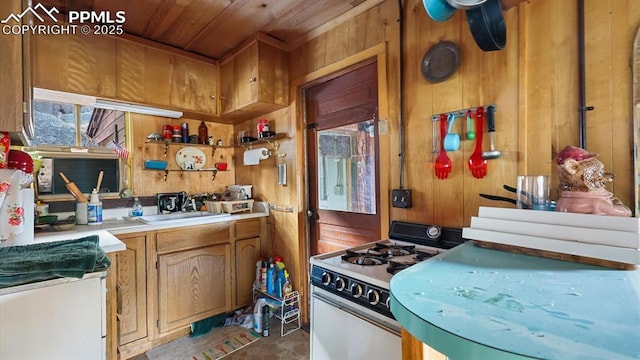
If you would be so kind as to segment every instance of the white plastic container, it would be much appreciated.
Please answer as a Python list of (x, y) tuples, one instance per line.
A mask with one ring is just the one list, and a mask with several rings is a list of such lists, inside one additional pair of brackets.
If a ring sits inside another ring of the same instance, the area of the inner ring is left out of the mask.
[(92, 191), (89, 203), (88, 202), (88, 207), (87, 213), (88, 225), (97, 225), (102, 224), (102, 203), (99, 198), (99, 196), (95, 187)]
[(262, 322), (262, 308), (266, 303), (265, 298), (261, 298), (257, 300), (255, 305), (253, 314), (254, 318), (254, 331), (260, 334), (262, 334), (263, 327)]

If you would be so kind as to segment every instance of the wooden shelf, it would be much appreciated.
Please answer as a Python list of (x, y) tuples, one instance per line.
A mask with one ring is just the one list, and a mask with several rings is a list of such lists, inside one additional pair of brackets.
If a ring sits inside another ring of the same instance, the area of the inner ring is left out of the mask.
[(236, 144), (236, 148), (237, 147), (251, 148), (253, 145), (264, 144), (268, 144), (272, 146), (276, 146), (273, 144), (277, 144), (277, 141), (286, 138), (286, 134), (282, 133), (266, 138), (261, 138), (253, 141)]
[(165, 170), (157, 169), (152, 169), (144, 168), (143, 170), (147, 171), (151, 171), (164, 172), (164, 180), (166, 183), (168, 176), (169, 172), (175, 172), (192, 173), (196, 173), (211, 172), (212, 174), (212, 179), (210, 180), (214, 181), (216, 176), (218, 172), (223, 171), (221, 172), (230, 171), (228, 170), (207, 169), (205, 170), (193, 170), (171, 169), (163, 169)]
[(163, 154), (166, 158), (169, 147), (193, 147), (206, 148), (211, 149), (211, 157), (214, 157), (216, 149), (221, 148), (233, 148), (229, 146), (221, 146), (205, 144), (184, 143), (180, 142), (162, 141), (156, 141), (148, 140), (144, 142), (147, 144), (159, 145), (163, 146)]

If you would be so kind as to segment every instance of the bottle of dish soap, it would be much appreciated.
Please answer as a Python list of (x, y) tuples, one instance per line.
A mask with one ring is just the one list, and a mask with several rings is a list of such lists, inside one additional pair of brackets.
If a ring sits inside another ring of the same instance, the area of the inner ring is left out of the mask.
[(102, 224), (102, 203), (99, 198), (99, 195), (96, 189), (94, 188), (91, 194), (87, 209), (88, 215), (88, 225), (97, 225)]
[(134, 217), (143, 216), (143, 208), (139, 198), (135, 197), (134, 199), (134, 203), (132, 208), (130, 211), (130, 216)]

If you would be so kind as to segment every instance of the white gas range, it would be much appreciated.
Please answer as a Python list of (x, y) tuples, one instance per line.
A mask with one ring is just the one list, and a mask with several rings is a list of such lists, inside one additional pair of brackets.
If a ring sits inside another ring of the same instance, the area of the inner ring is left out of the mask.
[(389, 307), (389, 283), (393, 274), (421, 261), (431, 258), (463, 242), (461, 229), (449, 228), (442, 228), (438, 226), (394, 221), (390, 225), (389, 239), (371, 243), (348, 249), (314, 256), (310, 259), (311, 273), (311, 358), (316, 360), (323, 359), (392, 359), (401, 357), (400, 326), (394, 318)]

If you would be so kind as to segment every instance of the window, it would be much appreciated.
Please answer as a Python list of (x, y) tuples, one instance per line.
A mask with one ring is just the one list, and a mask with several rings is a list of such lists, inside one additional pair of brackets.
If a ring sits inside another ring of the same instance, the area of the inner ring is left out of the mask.
[(125, 113), (121, 111), (96, 108), (92, 106), (40, 100), (34, 100), (33, 105), (34, 137), (31, 144), (36, 147), (47, 146), (65, 146), (74, 147), (113, 148), (115, 142), (124, 147)]

